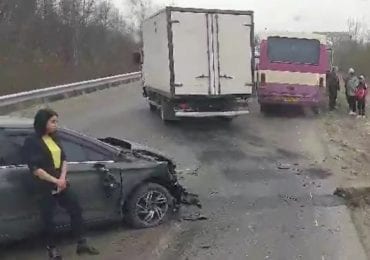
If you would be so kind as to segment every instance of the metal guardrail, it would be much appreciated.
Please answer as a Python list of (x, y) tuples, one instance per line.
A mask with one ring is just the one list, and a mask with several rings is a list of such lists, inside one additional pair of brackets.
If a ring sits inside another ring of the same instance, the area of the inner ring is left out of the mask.
[(134, 73), (123, 74), (102, 78), (67, 84), (46, 88), (29, 91), (18, 93), (2, 96), (0, 96), (0, 108), (9, 107), (19, 104), (22, 104), (42, 99), (41, 100), (44, 102), (55, 97), (62, 95), (67, 98), (71, 92), (74, 94), (80, 92), (91, 92), (98, 89), (102, 89), (116, 85), (133, 81), (139, 80), (141, 76), (141, 72), (132, 72)]

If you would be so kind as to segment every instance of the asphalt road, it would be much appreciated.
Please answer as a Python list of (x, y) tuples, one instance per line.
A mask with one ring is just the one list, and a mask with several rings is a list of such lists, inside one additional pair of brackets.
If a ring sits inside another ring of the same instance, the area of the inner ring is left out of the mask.
[[(199, 194), (204, 207), (201, 212), (208, 220), (190, 222), (177, 220), (150, 230), (132, 230), (116, 225), (91, 233), (91, 241), (102, 251), (100, 257), (87, 259), (212, 259), (216, 260), (263, 259), (289, 260), (302, 259), (336, 260), (341, 259), (367, 259), (350, 217), (349, 212), (339, 199), (331, 195), (336, 186), (335, 179), (329, 169), (322, 169), (321, 165), (327, 153), (325, 142), (322, 138), (320, 119), (303, 111), (291, 114), (282, 111), (267, 117), (259, 114), (256, 104), (252, 104), (252, 115), (238, 118), (230, 123), (219, 120), (187, 120), (168, 125), (163, 124), (157, 114), (150, 112), (141, 92), (139, 85), (135, 83), (127, 86), (103, 91), (50, 104), (60, 113), (62, 123), (70, 127), (98, 137), (113, 136), (134, 140), (161, 150), (169, 154), (177, 160), (180, 169), (184, 170), (180, 179), (192, 191)], [(5, 250), (0, 259), (42, 259), (46, 254), (38, 242), (33, 241)], [(73, 243), (68, 238), (61, 241), (62, 251), (66, 259), (86, 259), (75, 257)], [(184, 209), (183, 214), (196, 214), (195, 209)], [(32, 116), (33, 110), (15, 114)], [(197, 168), (197, 174), (192, 173)]]

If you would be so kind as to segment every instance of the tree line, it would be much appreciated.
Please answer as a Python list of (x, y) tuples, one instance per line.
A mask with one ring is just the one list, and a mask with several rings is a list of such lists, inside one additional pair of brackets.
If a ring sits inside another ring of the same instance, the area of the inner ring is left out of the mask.
[(367, 24), (355, 18), (350, 18), (347, 22), (347, 28), (344, 32), (342, 37), (333, 42), (334, 48), (334, 65), (337, 65), (343, 73), (347, 73), (349, 68), (355, 68), (357, 75), (363, 74), (367, 78), (368, 82), (370, 78), (370, 36)]
[[(119, 10), (109, 0), (0, 0), (0, 95), (71, 82), (107, 76), (134, 71), (139, 69), (133, 58), (133, 53), (140, 49), (140, 43), (134, 39), (134, 33), (135, 27), (125, 20)], [(140, 7), (128, 4), (129, 10), (135, 8), (137, 16), (140, 11)]]

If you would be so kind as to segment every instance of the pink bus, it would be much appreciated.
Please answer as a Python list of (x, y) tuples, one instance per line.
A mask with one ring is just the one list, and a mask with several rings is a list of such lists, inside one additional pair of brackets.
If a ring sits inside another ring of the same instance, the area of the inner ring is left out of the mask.
[(312, 108), (317, 114), (325, 92), (326, 76), (327, 71), (330, 70), (330, 61), (331, 57), (325, 36), (320, 34), (288, 33), (281, 33), (277, 34), (261, 35), (259, 64), (257, 64), (257, 86), (258, 100), (263, 113), (270, 105), (279, 104), (293, 104)]

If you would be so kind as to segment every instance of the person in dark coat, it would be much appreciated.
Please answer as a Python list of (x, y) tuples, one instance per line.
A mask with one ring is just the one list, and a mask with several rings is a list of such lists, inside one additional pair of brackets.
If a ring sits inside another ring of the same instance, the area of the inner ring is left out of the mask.
[(83, 226), (82, 211), (76, 195), (71, 189), (67, 177), (67, 159), (62, 146), (58, 139), (57, 132), (58, 114), (54, 111), (50, 109), (41, 109), (36, 114), (34, 120), (34, 125), (35, 133), (26, 139), (23, 149), (23, 154), (31, 173), (34, 177), (37, 192), (40, 199), (40, 211), (45, 230), (45, 236), (49, 259), (59, 260), (63, 258), (56, 248), (55, 241), (55, 225), (53, 221), (53, 217), (56, 206), (58, 205), (65, 209), (70, 216), (72, 230), (77, 240), (77, 254), (86, 254), (95, 255), (100, 253), (96, 249), (88, 245), (83, 235)]
[(337, 75), (337, 69), (334, 67), (327, 77), (328, 82), (329, 100), (329, 108), (331, 111), (335, 109), (336, 107), (337, 94), (340, 89), (339, 77)]

